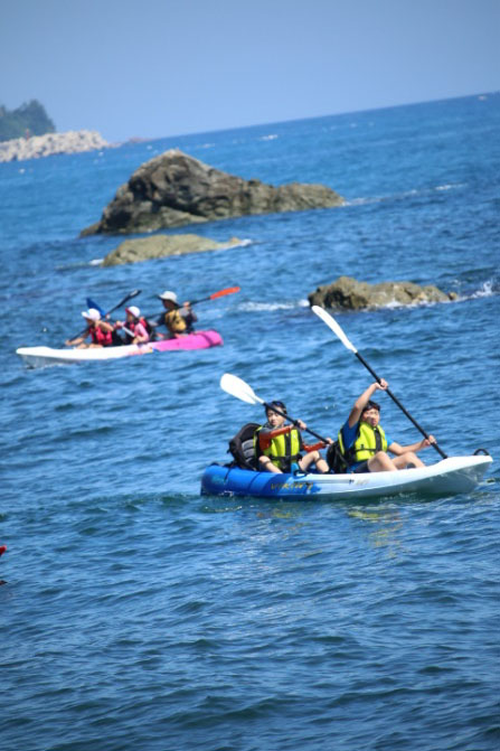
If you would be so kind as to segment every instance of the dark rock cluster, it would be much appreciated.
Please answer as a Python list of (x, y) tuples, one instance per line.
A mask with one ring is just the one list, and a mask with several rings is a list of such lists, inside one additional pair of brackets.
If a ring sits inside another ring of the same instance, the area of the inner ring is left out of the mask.
[(358, 281), (352, 277), (342, 276), (331, 284), (322, 286), (307, 296), (310, 304), (326, 308), (356, 310), (388, 306), (392, 304), (406, 305), (441, 302), (448, 302), (457, 298), (456, 292), (446, 293), (431, 285), (423, 286), (407, 281), (385, 282), (374, 284)]
[(336, 207), (344, 204), (344, 199), (331, 189), (323, 185), (293, 183), (275, 187), (255, 179), (245, 180), (214, 168), (176, 149), (172, 149), (140, 166), (123, 186), (119, 188), (115, 197), (105, 209), (99, 222), (83, 230), (82, 235), (99, 234), (124, 234), (150, 232), (168, 228), (246, 215)]

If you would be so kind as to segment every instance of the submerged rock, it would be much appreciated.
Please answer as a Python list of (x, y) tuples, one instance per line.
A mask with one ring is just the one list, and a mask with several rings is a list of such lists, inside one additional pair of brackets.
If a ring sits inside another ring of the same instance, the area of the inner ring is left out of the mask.
[(445, 293), (433, 285), (422, 286), (408, 281), (386, 282), (371, 285), (365, 282), (361, 282), (351, 277), (341, 276), (331, 284), (319, 287), (307, 297), (311, 305), (317, 305), (324, 308), (333, 308), (355, 310), (378, 307), (386, 307), (392, 304), (403, 305), (411, 305), (424, 303), (447, 302), (458, 299), (455, 292)]
[(331, 189), (322, 185), (307, 185), (296, 183), (275, 187), (254, 179), (248, 181), (216, 169), (176, 149), (172, 149), (140, 166), (123, 186), (119, 188), (115, 197), (105, 209), (100, 221), (82, 231), (81, 235), (139, 233), (246, 215), (336, 207), (344, 204), (344, 199)]
[(193, 234), (185, 234), (181, 235), (157, 235), (147, 238), (126, 240), (106, 256), (103, 262), (102, 266), (112, 266), (121, 264), (132, 263), (169, 256), (214, 250), (225, 250), (242, 244), (242, 241), (234, 237), (224, 243), (217, 242), (207, 238)]

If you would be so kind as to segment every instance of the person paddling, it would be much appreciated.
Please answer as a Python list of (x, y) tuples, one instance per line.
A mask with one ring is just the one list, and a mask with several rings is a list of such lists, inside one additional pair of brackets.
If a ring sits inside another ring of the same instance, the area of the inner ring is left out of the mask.
[(125, 328), (125, 344), (144, 344), (150, 341), (150, 335), (148, 331), (146, 318), (141, 317), (141, 310), (136, 306), (125, 307), (126, 317), (126, 322), (118, 321), (115, 322), (115, 330), (119, 330)]
[[(114, 326), (106, 321), (102, 320), (100, 312), (94, 308), (89, 308), (88, 310), (81, 313), (87, 324), (87, 330), (82, 334), (65, 342), (66, 346), (75, 346), (78, 348), (93, 348), (113, 346), (113, 336)], [(84, 340), (91, 335), (91, 343), (87, 344)]]
[(158, 319), (156, 323), (157, 326), (165, 325), (169, 333), (169, 338), (174, 338), (194, 332), (193, 324), (198, 320), (196, 315), (191, 307), (190, 302), (184, 302), (182, 306), (178, 303), (178, 299), (176, 293), (167, 289), (157, 297), (162, 301), (165, 311)]
[[(311, 446), (304, 445), (300, 430), (305, 430), (308, 426), (302, 421), (298, 419), (294, 425), (285, 425), (287, 412), (285, 404), (280, 401), (274, 401), (265, 407), (267, 422), (256, 431), (255, 438), (255, 447), (260, 470), (275, 473), (291, 472), (298, 469), (306, 473), (313, 464), (319, 473), (327, 473), (329, 469), (327, 462), (321, 456), (318, 449), (324, 448), (325, 444), (321, 443)], [(283, 415), (273, 410), (273, 406), (280, 411)], [(303, 454), (304, 449), (307, 453)]]
[[(378, 382), (374, 382), (364, 391), (354, 404), (348, 419), (342, 427), (339, 433), (339, 447), (342, 454), (348, 463), (347, 473), (374, 472), (396, 470), (426, 466), (416, 455), (417, 452), (435, 443), (435, 438), (431, 435), (418, 442), (404, 447), (387, 436), (380, 424), (380, 405), (371, 399), (372, 395), (378, 390), (384, 391), (388, 390), (388, 384), (383, 378)], [(394, 460), (388, 455), (388, 451), (395, 455)]]

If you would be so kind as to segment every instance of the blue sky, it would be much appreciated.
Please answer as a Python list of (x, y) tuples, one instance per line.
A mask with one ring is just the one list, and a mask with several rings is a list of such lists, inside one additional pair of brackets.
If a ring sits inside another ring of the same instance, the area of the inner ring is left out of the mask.
[(59, 131), (85, 128), (98, 130), (108, 141), (121, 141), (133, 136), (160, 137), (333, 114), (500, 90), (500, 0), (144, 0), (4, 0), (0, 17), (0, 102), (12, 110), (32, 97), (41, 100)]

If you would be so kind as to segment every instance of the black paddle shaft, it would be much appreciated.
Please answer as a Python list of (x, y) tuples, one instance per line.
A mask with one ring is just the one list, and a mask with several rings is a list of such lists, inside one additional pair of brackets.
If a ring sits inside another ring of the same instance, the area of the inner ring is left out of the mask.
[[(426, 439), (429, 439), (429, 435), (418, 423), (413, 417), (404, 407), (395, 395), (387, 387), (386, 392), (390, 397), (419, 431)], [(381, 383), (381, 379), (366, 361), (359, 352), (355, 351), (356, 356), (372, 375), (379, 384)], [(444, 459), (449, 458), (441, 449), (436, 442), (430, 444)]]
[(134, 290), (126, 296), (116, 305), (105, 313), (106, 316), (110, 315), (113, 312), (124, 305), (129, 300), (137, 296), (141, 293), (141, 290)]
[[(263, 405), (267, 411), (269, 409), (283, 417), (289, 420), (297, 427), (298, 423), (299, 422), (286, 413), (280, 410), (273, 405), (265, 402), (263, 402)], [(327, 439), (326, 439), (314, 431), (306, 427), (304, 430), (318, 439), (322, 442), (326, 444), (328, 443)]]
[[(116, 310), (121, 307), (129, 300), (135, 297), (141, 293), (141, 290), (134, 290), (126, 296), (116, 305), (108, 311), (106, 312), (105, 316), (107, 316)], [(71, 341), (83, 335), (87, 330), (87, 326), (83, 330), (76, 335), (70, 338), (69, 341)]]

